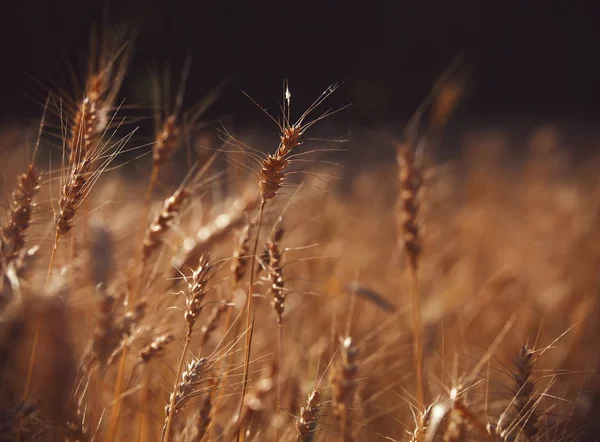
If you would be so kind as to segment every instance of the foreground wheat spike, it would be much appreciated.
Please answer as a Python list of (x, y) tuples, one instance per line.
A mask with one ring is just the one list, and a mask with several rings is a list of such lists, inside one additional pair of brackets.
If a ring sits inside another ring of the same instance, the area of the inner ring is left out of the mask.
[[(176, 384), (178, 384), (183, 365), (187, 354), (187, 350), (191, 341), (194, 326), (198, 317), (204, 306), (203, 301), (209, 289), (207, 285), (212, 275), (211, 272), (212, 267), (209, 261), (209, 255), (206, 251), (201, 257), (198, 265), (190, 277), (186, 278), (188, 285), (188, 293), (186, 299), (186, 308), (185, 317), (187, 325), (187, 335), (176, 375)], [(170, 402), (165, 410), (166, 416), (162, 440), (166, 442), (169, 438), (172, 423), (174, 415), (177, 409), (177, 403), (180, 399), (174, 392), (170, 398)], [(188, 371), (183, 374), (180, 386), (186, 384), (186, 376), (190, 377), (190, 367), (188, 367)], [(204, 365), (206, 360), (202, 359)]]
[(275, 197), (280, 189), (290, 164), (292, 151), (302, 143), (301, 139), (307, 129), (317, 122), (333, 113), (332, 111), (327, 111), (313, 121), (305, 123), (309, 115), (339, 87), (338, 83), (328, 87), (320, 96), (301, 116), (295, 123), (291, 123), (291, 93), (286, 84), (282, 109), (283, 118), (281, 122), (276, 122), (280, 131), (280, 143), (274, 154), (270, 154), (262, 160), (258, 160), (260, 164), (259, 177), (259, 187), (261, 199), (254, 243), (252, 250), (248, 292), (246, 303), (246, 335), (245, 346), (244, 371), (240, 409), (243, 405), (248, 378), (251, 348), (251, 334), (252, 317), (254, 312), (253, 305), (253, 291), (257, 250), (263, 215), (267, 202)]
[(311, 442), (313, 439), (315, 434), (317, 423), (318, 415), (321, 405), (319, 401), (320, 399), (320, 390), (316, 387), (310, 394), (305, 405), (301, 408), (300, 417), (296, 422), (297, 437), (296, 442)]
[[(76, 213), (85, 198), (89, 193), (102, 172), (116, 158), (133, 134), (133, 132), (116, 142), (111, 142), (110, 139), (104, 142), (100, 141), (85, 150), (75, 162), (70, 162), (66, 178), (62, 186), (58, 203), (59, 212), (56, 215), (56, 229), (55, 248), (60, 238), (71, 230)], [(99, 170), (94, 169), (98, 166)]]
[(169, 403), (165, 408), (165, 423), (164, 423), (162, 439), (164, 441), (168, 440), (170, 425), (174, 415), (182, 408), (190, 397), (190, 395), (196, 388), (202, 377), (205, 373), (209, 360), (205, 358), (199, 358), (191, 361), (187, 366), (187, 370), (182, 373), (181, 377), (181, 381), (177, 381), (174, 391), (171, 394)]
[(37, 172), (33, 163), (31, 163), (26, 172), (19, 176), (17, 182), (17, 187), (12, 194), (12, 200), (8, 220), (1, 229), (0, 242), (0, 257), (5, 265), (16, 259), (19, 255), (25, 244), (25, 234), (31, 223), (32, 214), (35, 207), (33, 199), (39, 190), (41, 177)]
[(333, 413), (340, 425), (340, 431), (344, 442), (349, 442), (353, 440), (352, 421), (352, 410), (356, 388), (356, 375), (358, 370), (357, 359), (358, 350), (350, 336), (340, 339), (341, 349), (340, 347), (341, 361), (332, 372), (331, 380), (332, 394), (332, 407)]

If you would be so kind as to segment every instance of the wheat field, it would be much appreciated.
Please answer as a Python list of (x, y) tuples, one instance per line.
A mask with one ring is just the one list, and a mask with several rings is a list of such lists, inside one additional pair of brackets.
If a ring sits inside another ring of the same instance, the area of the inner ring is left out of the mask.
[[(332, 132), (330, 141), (311, 135), (334, 114), (342, 120), (349, 104), (336, 101), (337, 84), (326, 87), (306, 110), (295, 107), (294, 85), (284, 85), (279, 114), (265, 111), (272, 134), (234, 134), (225, 123), (204, 123), (204, 111), (219, 98), (219, 88), (192, 107), (182, 106), (183, 87), (169, 100), (156, 98), (152, 109), (137, 109), (155, 127), (147, 133), (137, 117), (130, 117), (120, 92), (133, 44), (124, 38), (105, 38), (99, 51), (92, 51), (83, 89), (69, 96), (60, 90), (42, 89), (39, 121), (25, 129), (6, 129), (0, 136), (2, 182), (0, 316), (0, 439), (10, 441), (418, 441), (546, 441), (597, 440), (599, 337), (600, 187), (597, 157), (572, 162), (557, 129), (546, 125), (531, 130), (526, 152), (514, 157), (502, 133), (474, 133), (465, 139), (460, 153), (443, 162), (436, 153), (443, 141), (442, 130), (462, 92), (450, 76), (442, 75), (401, 136), (378, 142), (378, 148), (397, 156), (397, 162), (365, 162), (345, 173), (346, 137)], [(252, 96), (257, 113), (263, 113), (261, 97)], [(156, 80), (154, 97), (161, 97), (161, 80)], [(190, 82), (185, 64), (180, 81)]]

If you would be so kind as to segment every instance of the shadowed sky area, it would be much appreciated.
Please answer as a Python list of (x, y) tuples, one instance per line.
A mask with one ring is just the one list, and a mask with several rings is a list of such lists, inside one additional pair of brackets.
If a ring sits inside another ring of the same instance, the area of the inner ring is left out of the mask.
[(239, 117), (265, 121), (239, 90), (243, 89), (263, 104), (275, 105), (281, 94), (282, 78), (289, 79), (294, 96), (310, 101), (335, 80), (344, 80), (337, 103), (352, 103), (352, 115), (359, 120), (391, 120), (407, 118), (425, 95), (433, 82), (458, 53), (464, 50), (468, 77), (463, 117), (558, 117), (588, 119), (600, 116), (600, 69), (596, 60), (600, 38), (600, 19), (592, 2), (517, 0), (494, 2), (476, 0), (354, 1), (255, 2), (236, 0), (183, 2), (127, 0), (112, 3), (100, 2), (25, 0), (6, 4), (0, 32), (3, 57), (0, 112), (4, 121), (39, 114), (39, 105), (27, 98), (32, 82), (25, 73), (46, 84), (62, 75), (59, 67), (71, 62), (80, 72), (88, 44), (90, 23), (102, 21), (104, 7), (110, 24), (124, 22), (137, 32), (133, 62), (122, 94), (131, 104), (148, 101), (152, 61), (171, 62), (175, 78), (187, 53), (194, 57), (185, 103), (195, 101), (223, 79), (230, 78), (229, 85), (217, 108), (217, 112), (235, 113)]

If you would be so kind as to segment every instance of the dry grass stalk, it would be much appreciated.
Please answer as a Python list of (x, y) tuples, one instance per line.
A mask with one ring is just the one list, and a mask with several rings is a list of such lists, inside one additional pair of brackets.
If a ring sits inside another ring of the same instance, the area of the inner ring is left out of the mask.
[(311, 442), (315, 435), (317, 424), (317, 420), (321, 405), (319, 401), (320, 399), (320, 390), (316, 387), (310, 394), (305, 405), (301, 409), (299, 418), (296, 422), (296, 429), (297, 433), (296, 442)]
[(332, 398), (332, 407), (333, 413), (340, 425), (340, 431), (343, 442), (349, 442), (353, 440), (352, 417), (352, 410), (356, 388), (356, 375), (358, 370), (357, 359), (358, 350), (350, 336), (347, 336), (340, 340), (341, 347), (340, 351), (341, 357), (341, 361), (333, 371), (331, 376)]

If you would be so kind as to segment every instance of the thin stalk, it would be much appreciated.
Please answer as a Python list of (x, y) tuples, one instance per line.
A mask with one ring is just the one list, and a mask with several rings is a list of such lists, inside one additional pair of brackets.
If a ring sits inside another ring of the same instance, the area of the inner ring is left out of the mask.
[[(175, 411), (175, 403), (176, 395), (174, 391), (170, 396), (169, 414), (168, 414), (164, 432), (161, 439), (162, 442), (168, 442), (170, 433), (171, 426), (173, 418)], [(190, 329), (183, 349), (175, 381), (174, 388), (175, 389), (177, 388), (183, 367), (192, 334)]]
[[(275, 434), (275, 440), (279, 440), (279, 429), (281, 423), (279, 419), (280, 418), (281, 404), (281, 382), (282, 376), (278, 376), (277, 383), (276, 411), (277, 420), (277, 424)], [(283, 360), (283, 347), (282, 343), (283, 339), (283, 327), (280, 323), (279, 327), (278, 340), (278, 349), (279, 365), (279, 369), (280, 373), (283, 373), (283, 366), (282, 368)]]
[[(26, 401), (30, 393), (33, 378), (33, 374), (39, 338), (40, 328), (39, 318), (36, 322), (36, 326), (32, 348), (24, 391), (23, 397), (23, 401)], [(52, 265), (55, 257), (59, 239), (59, 236), (57, 232), (51, 255), (45, 286), (47, 288), (50, 277)], [(19, 442), (21, 434), (21, 420), (19, 420), (16, 431), (15, 442)]]
[(411, 295), (413, 326), (413, 335), (414, 339), (413, 343), (414, 359), (416, 375), (416, 386), (417, 390), (416, 395), (418, 403), (421, 407), (425, 407), (424, 369), (423, 354), (422, 331), (420, 300), (420, 283), (418, 273), (418, 268), (415, 266), (411, 266)]
[[(242, 391), (239, 409), (239, 414), (242, 411), (249, 373), (250, 352), (251, 340), (252, 334), (250, 328), (252, 325), (253, 307), (253, 289), (255, 270), (256, 257), (260, 232), (266, 199), (263, 198), (260, 205), (259, 214), (256, 231), (256, 235), (251, 256), (250, 275), (247, 304), (246, 331), (244, 365), (244, 371), (242, 387)], [(238, 435), (238, 439), (242, 442), (244, 441), (244, 436), (242, 430)]]
[(121, 397), (123, 389), (123, 383), (126, 365), (127, 347), (126, 345), (122, 351), (114, 394), (114, 398), (115, 402), (111, 414), (108, 431), (107, 442), (112, 442), (116, 434), (121, 407)]

